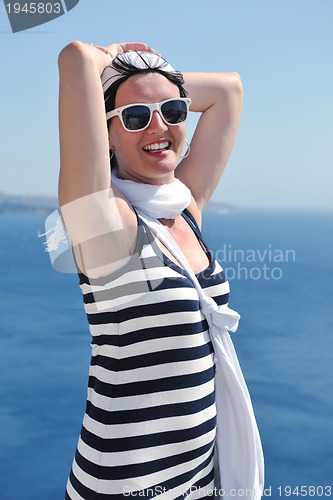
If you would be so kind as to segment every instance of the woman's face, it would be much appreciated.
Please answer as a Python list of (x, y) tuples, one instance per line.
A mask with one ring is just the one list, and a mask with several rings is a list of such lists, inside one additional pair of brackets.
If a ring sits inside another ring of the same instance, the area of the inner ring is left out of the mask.
[[(162, 119), (159, 113), (155, 110), (150, 124), (144, 131), (130, 132), (124, 129), (119, 117), (112, 118), (109, 128), (109, 145), (110, 149), (114, 148), (120, 177), (126, 179), (158, 185), (171, 182), (174, 177), (174, 171), (180, 159), (184, 142), (186, 130), (185, 123), (175, 126), (168, 126)], [(145, 74), (132, 76), (119, 87), (116, 97), (115, 108), (134, 103), (156, 103), (171, 98), (179, 98), (179, 88), (162, 75), (157, 73), (147, 73)], [(156, 144), (166, 145), (166, 149), (149, 150), (149, 146)]]

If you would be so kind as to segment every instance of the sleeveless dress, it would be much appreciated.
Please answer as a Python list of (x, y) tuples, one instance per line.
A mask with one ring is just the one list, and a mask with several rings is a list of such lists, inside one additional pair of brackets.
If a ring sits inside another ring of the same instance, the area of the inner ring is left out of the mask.
[[(216, 431), (216, 411), (214, 385), (215, 372), (213, 351), (206, 320), (200, 310), (197, 292), (187, 273), (162, 253), (147, 226), (138, 217), (138, 237), (135, 251), (126, 266), (109, 275), (95, 280), (79, 274), (84, 303), (92, 337), (92, 355), (89, 373), (87, 404), (81, 432), (66, 489), (66, 500), (122, 500), (126, 498), (158, 498), (163, 500), (211, 498), (214, 487), (214, 451)], [(203, 243), (210, 258), (209, 266), (196, 276), (207, 294), (219, 305), (228, 303), (229, 286), (222, 269)], [(191, 214), (186, 209), (182, 215), (202, 242), (202, 236)]]

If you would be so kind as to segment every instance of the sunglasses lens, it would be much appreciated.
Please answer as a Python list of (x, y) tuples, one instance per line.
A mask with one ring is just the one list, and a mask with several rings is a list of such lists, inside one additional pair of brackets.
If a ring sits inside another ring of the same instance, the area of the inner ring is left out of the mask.
[(123, 122), (125, 126), (128, 130), (134, 131), (135, 130), (139, 130), (143, 128), (148, 124), (150, 116), (150, 110), (147, 106), (141, 105), (137, 105), (131, 106), (122, 111), (122, 116)]
[(161, 111), (166, 122), (172, 125), (177, 125), (175, 124), (181, 123), (185, 121), (187, 117), (187, 103), (181, 100), (175, 99), (176, 100), (169, 101), (161, 105)]

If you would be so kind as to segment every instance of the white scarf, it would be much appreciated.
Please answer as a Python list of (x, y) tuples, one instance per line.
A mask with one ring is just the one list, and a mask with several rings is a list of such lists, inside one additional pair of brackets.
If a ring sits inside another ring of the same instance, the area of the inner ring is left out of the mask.
[(180, 180), (176, 179), (171, 183), (160, 185), (154, 185), (136, 182), (129, 180), (119, 179), (113, 171), (111, 177), (112, 182), (127, 199), (133, 207), (138, 209), (150, 216), (157, 218), (175, 219), (190, 204), (191, 198), (191, 192)]

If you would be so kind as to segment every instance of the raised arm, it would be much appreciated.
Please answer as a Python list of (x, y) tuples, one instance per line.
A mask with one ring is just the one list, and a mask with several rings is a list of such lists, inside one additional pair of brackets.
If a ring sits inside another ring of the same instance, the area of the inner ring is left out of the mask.
[(59, 106), (60, 160), (59, 201), (63, 218), (68, 232), (72, 239), (77, 263), (80, 270), (92, 277), (110, 272), (116, 262), (130, 255), (136, 238), (136, 218), (128, 203), (114, 190), (110, 189), (110, 168), (108, 134), (105, 115), (104, 100), (100, 76), (103, 70), (112, 58), (128, 50), (149, 50), (145, 43), (132, 43), (112, 44), (105, 48), (91, 45), (76, 41), (65, 47), (59, 55), (59, 67), (60, 83)]
[(241, 79), (237, 73), (184, 73), (185, 86), (189, 96), (192, 100), (191, 111), (202, 112), (191, 142), (191, 154), (181, 162), (177, 169), (176, 174), (191, 190), (194, 198), (200, 211), (202, 211), (213, 193), (220, 179), (229, 158), (235, 141), (240, 119), (243, 98)]

